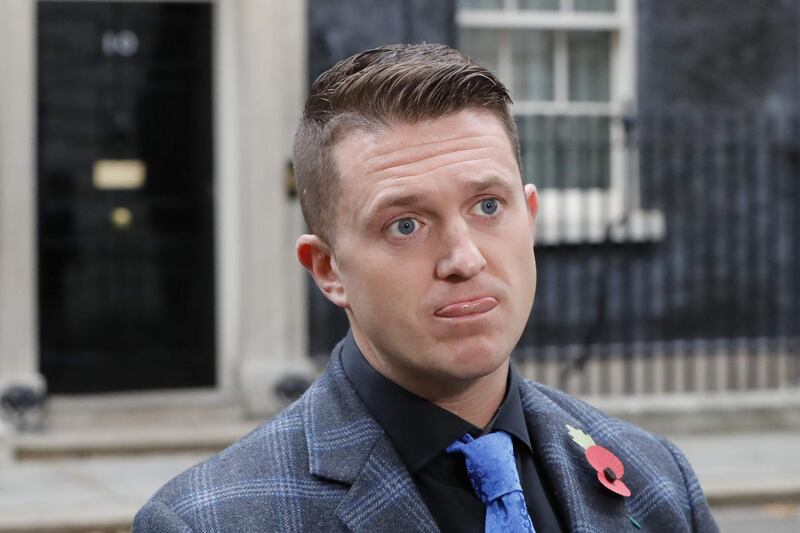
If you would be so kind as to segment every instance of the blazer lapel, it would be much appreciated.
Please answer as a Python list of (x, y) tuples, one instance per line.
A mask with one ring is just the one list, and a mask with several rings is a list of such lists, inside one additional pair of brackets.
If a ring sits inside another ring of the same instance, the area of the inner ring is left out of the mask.
[(383, 430), (370, 414), (350, 384), (342, 368), (340, 359), (341, 345), (334, 350), (326, 372), (308, 392), (303, 414), (311, 474), (351, 486), (336, 510), (337, 517), (353, 532), (400, 531), (438, 532), (437, 527), (406, 469)]
[(439, 532), (438, 528), (424, 503), (406, 469), (401, 462), (388, 438), (384, 435), (378, 441), (361, 469), (350, 490), (337, 509), (336, 513), (343, 523), (354, 532), (399, 531), (422, 532)]
[(539, 454), (544, 466), (546, 476), (553, 494), (557, 512), (562, 518), (562, 523), (570, 532), (597, 533), (612, 531), (636, 531), (635, 527), (627, 516), (625, 499), (611, 492), (600, 484), (593, 469), (586, 459), (582, 448), (572, 440), (567, 431), (566, 424), (581, 428), (582, 423), (528, 383), (522, 382), (520, 392), (528, 428), (535, 454)]

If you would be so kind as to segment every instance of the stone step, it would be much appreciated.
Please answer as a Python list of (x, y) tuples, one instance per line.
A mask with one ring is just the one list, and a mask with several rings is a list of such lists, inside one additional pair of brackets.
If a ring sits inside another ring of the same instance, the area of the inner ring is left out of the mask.
[(17, 436), (13, 442), (13, 456), (17, 460), (52, 459), (62, 457), (82, 457), (112, 455), (130, 455), (183, 453), (190, 452), (211, 454), (223, 449), (251, 431), (259, 422), (233, 421), (231, 422), (189, 426), (162, 425), (112, 428), (105, 427), (88, 430), (57, 430), (34, 434), (25, 434)]
[(655, 433), (663, 435), (693, 435), (760, 432), (765, 431), (800, 431), (800, 388), (787, 388), (767, 391), (750, 391), (717, 393), (691, 393), (625, 396), (604, 396), (582, 397), (585, 401), (604, 411)]
[(157, 489), (172, 477), (203, 460), (206, 454), (149, 454), (140, 456), (119, 456), (80, 458), (55, 458), (47, 460), (17, 462), (5, 469), (0, 477), (0, 533), (113, 532), (130, 531), (131, 522), (136, 512)]
[(246, 420), (236, 399), (215, 392), (201, 391), (132, 393), (78, 397), (54, 397), (48, 404), (44, 425), (38, 430), (19, 433), (12, 437), (12, 457), (18, 460), (46, 459), (111, 455), (130, 455), (184, 453), (213, 453), (222, 449), (247, 433), (259, 424), (262, 420)]

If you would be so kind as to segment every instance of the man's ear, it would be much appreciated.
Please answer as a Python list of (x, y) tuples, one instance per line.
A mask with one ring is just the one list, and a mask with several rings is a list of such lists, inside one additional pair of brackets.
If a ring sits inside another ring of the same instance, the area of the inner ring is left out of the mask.
[(302, 266), (306, 268), (313, 278), (319, 288), (328, 299), (337, 306), (347, 308), (347, 297), (339, 275), (338, 267), (329, 246), (319, 237), (313, 234), (304, 234), (299, 237), (296, 244), (296, 251), (297, 257)]
[(538, 211), (539, 204), (538, 193), (535, 185), (531, 184), (526, 184), (524, 187), (524, 191), (527, 205), (529, 213), (530, 219), (531, 228), (533, 229), (534, 224)]

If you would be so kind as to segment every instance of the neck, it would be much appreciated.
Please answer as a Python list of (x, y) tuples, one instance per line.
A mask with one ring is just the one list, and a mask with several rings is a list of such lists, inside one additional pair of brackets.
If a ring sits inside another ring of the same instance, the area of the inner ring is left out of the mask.
[(356, 343), (362, 353), (372, 367), (386, 378), (414, 394), (427, 400), (469, 422), (479, 428), (485, 428), (492, 419), (506, 394), (510, 359), (506, 358), (500, 366), (489, 374), (469, 379), (446, 378), (427, 374), (415, 368), (398, 368), (387, 363), (385, 358), (376, 353), (367, 339), (361, 337), (360, 332), (353, 328)]
[(490, 422), (505, 397), (507, 386), (509, 364), (507, 359), (499, 368), (490, 374), (477, 379), (466, 388), (451, 395), (427, 398), (438, 406), (451, 412), (479, 428), (485, 428)]

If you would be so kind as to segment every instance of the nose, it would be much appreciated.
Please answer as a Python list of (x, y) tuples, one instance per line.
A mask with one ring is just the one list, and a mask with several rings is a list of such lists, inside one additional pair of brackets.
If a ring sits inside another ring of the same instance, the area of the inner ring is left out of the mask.
[(473, 240), (468, 229), (465, 224), (459, 224), (448, 229), (443, 236), (441, 253), (436, 265), (436, 276), (441, 279), (468, 279), (476, 275), (483, 270), (486, 265), (486, 261), (480, 250)]

